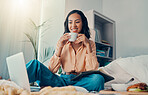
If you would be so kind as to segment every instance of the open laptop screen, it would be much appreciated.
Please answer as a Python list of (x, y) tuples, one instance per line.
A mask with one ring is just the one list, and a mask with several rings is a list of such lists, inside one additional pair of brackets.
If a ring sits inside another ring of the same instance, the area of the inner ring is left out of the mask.
[(18, 85), (24, 89), (28, 90), (29, 91), (30, 91), (30, 87), (27, 73), (25, 62), (23, 54), (23, 52), (21, 52), (19, 53), (6, 58), (8, 68), (10, 79), (16, 83)]

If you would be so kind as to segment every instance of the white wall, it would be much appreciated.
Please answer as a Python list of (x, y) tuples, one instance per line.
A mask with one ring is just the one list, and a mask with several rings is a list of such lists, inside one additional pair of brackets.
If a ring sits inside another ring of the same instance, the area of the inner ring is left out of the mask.
[(102, 0), (65, 0), (65, 15), (69, 14), (67, 13), (74, 9), (79, 9), (83, 11), (83, 12), (89, 10), (93, 9), (101, 13), (102, 13)]
[[(48, 29), (44, 32), (43, 33), (44, 27), (43, 28), (40, 33), (39, 51), (39, 59), (42, 63), (43, 62), (44, 50), (46, 48), (52, 47), (55, 48), (56, 44), (60, 37), (64, 32), (64, 20), (65, 4), (65, 0), (43, 0), (42, 3), (42, 9), (41, 18), (41, 22), (47, 21), (48, 19), (48, 27), (47, 25)], [(50, 58), (52, 55), (52, 49), (49, 56)], [(46, 61), (48, 62), (43, 63), (46, 65), (48, 64), (49, 60)]]
[(136, 56), (139, 55), (148, 54), (148, 43), (147, 45), (148, 37), (148, 10), (147, 12), (148, 6), (148, 0), (103, 0), (103, 14), (107, 16), (116, 21), (116, 52), (117, 58), (120, 57)]

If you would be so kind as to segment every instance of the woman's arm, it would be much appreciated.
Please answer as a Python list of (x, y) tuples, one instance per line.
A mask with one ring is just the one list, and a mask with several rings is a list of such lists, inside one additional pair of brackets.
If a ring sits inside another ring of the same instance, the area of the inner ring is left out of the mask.
[(93, 70), (94, 70), (98, 69), (99, 65), (98, 60), (97, 62), (96, 51), (96, 47), (94, 42), (92, 41), (90, 41), (90, 45), (87, 46), (86, 60), (86, 67), (85, 65), (86, 71)]
[(87, 37), (83, 34), (78, 34), (78, 37), (76, 41), (74, 42), (77, 43), (83, 42), (83, 43), (86, 47), (87, 52), (86, 53), (86, 67), (85, 65), (86, 71), (91, 70), (93, 70), (98, 69), (99, 65), (99, 64), (97, 60), (96, 53), (96, 49), (95, 42), (92, 41), (87, 39)]
[(51, 58), (49, 62), (49, 66), (48, 67), (51, 72), (56, 73), (60, 67), (61, 63), (60, 61), (60, 57), (58, 57), (54, 54)]
[(89, 42), (86, 46), (87, 50), (87, 54), (92, 53), (92, 49), (90, 41)]
[(51, 72), (56, 73), (60, 67), (61, 64), (60, 59), (61, 54), (63, 47), (66, 43), (70, 37), (71, 36), (67, 33), (65, 33), (59, 40), (57, 44), (56, 49), (54, 54), (51, 58), (49, 62), (49, 67), (48, 67)]
[(63, 47), (66, 43), (70, 37), (69, 33), (65, 33), (59, 40), (57, 44), (57, 47), (55, 53), (58, 57), (60, 57), (62, 50)]

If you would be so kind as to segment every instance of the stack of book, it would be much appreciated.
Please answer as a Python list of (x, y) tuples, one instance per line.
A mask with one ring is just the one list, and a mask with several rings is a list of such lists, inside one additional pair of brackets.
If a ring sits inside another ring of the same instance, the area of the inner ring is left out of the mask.
[(101, 42), (107, 45), (111, 45), (110, 44), (109, 42), (105, 40), (101, 40)]
[(96, 50), (96, 55), (103, 56), (104, 58), (105, 54), (105, 51), (101, 50)]

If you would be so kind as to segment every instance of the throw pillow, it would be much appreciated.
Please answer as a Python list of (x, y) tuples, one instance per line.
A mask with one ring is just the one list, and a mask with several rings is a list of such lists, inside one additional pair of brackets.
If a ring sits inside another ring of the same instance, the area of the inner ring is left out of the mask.
[(134, 81), (128, 84), (130, 85), (140, 82), (136, 77), (130, 74), (120, 67), (120, 65), (118, 65), (118, 61), (119, 59), (112, 61), (111, 63), (104, 67), (102, 67), (98, 68), (104, 71), (104, 72), (114, 77), (115, 79), (106, 83), (105, 82), (105, 86), (109, 86), (110, 88), (111, 84), (117, 84), (115, 83), (120, 84), (125, 83), (131, 79), (132, 78), (134, 78)]

